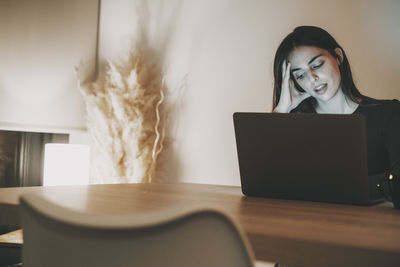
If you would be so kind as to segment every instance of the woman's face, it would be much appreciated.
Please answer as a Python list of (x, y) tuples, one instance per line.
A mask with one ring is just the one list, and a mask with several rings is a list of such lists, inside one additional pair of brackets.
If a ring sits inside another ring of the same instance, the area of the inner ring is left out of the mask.
[(341, 50), (337, 47), (338, 59), (332, 56), (327, 50), (311, 46), (300, 46), (302, 47), (297, 47), (289, 54), (288, 61), (290, 62), (291, 66), (292, 79), (296, 81), (300, 87), (313, 97), (324, 102), (328, 101), (334, 97), (340, 88), (341, 82), (341, 77), (339, 68), (340, 60), (338, 58), (342, 58)]

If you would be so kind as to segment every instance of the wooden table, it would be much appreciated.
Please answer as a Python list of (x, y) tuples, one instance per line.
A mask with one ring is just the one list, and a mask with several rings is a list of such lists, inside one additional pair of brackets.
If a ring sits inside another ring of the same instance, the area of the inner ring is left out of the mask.
[(400, 266), (400, 211), (394, 209), (391, 203), (384, 203), (368, 207), (309, 202), (243, 197), (239, 187), (178, 183), (180, 184), (139, 184), (44, 187), (6, 188), (0, 190), (0, 224), (19, 224), (18, 205), (18, 198), (22, 193), (35, 192), (63, 206), (87, 213), (96, 214), (129, 214), (160, 209), (171, 205), (192, 204), (202, 204), (209, 205), (222, 209), (238, 221), (247, 234), (258, 260), (274, 261), (305, 266)]

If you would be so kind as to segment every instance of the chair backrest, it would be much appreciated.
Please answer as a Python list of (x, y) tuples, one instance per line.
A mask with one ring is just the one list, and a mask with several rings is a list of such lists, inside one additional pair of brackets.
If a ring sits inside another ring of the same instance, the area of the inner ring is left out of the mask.
[(58, 206), (38, 195), (28, 194), (20, 198), (22, 224), (24, 237), (23, 254), (23, 262), (25, 267), (72, 266), (98, 267), (107, 266), (158, 266), (168, 267), (193, 266), (220, 266), (232, 267), (253, 266), (254, 260), (248, 241), (238, 226), (229, 216), (218, 210), (212, 208), (196, 207), (178, 207), (134, 215), (124, 216), (106, 216), (85, 214)]

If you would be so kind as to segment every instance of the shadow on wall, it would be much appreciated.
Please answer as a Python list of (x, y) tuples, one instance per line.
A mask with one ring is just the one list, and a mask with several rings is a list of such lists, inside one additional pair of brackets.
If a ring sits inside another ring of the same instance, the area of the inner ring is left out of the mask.
[(182, 176), (181, 167), (182, 169), (181, 162), (177, 149), (176, 151), (173, 146), (172, 142), (168, 142), (165, 147), (163, 153), (160, 154), (158, 159), (156, 173), (153, 182), (160, 183), (172, 183), (181, 182), (179, 178)]

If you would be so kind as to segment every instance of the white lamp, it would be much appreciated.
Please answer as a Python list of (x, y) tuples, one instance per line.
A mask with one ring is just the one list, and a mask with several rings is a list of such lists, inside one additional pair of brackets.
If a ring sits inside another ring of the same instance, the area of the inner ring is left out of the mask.
[(90, 154), (90, 149), (88, 145), (68, 144), (58, 144), (53, 143), (45, 145), (44, 167), (43, 184), (44, 186), (65, 185), (82, 185), (89, 184)]

